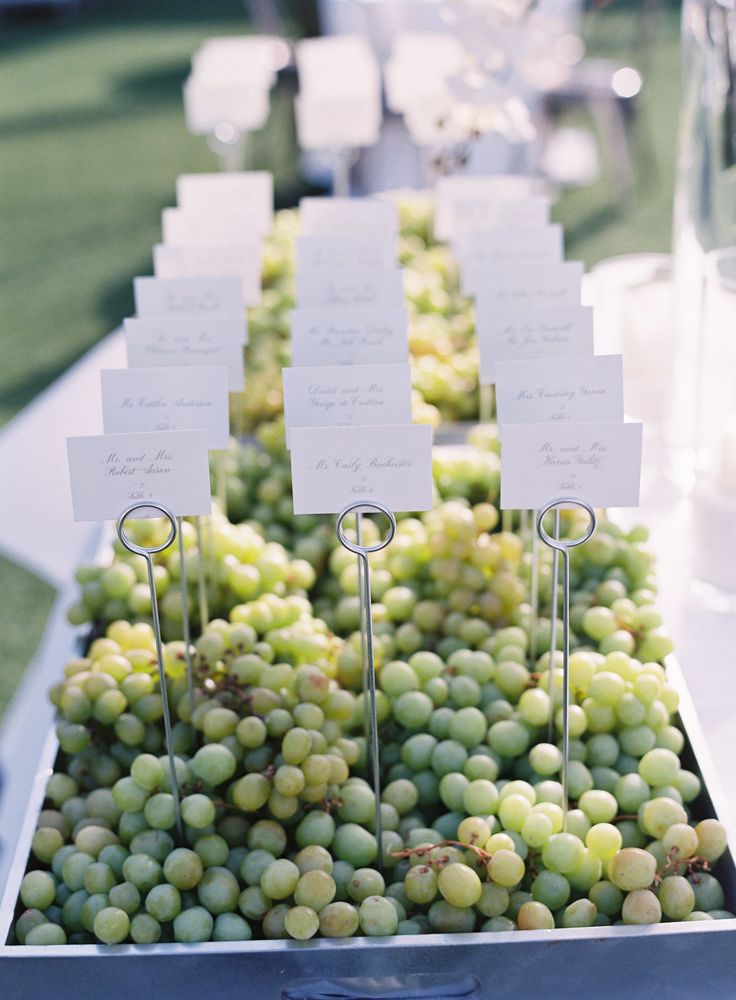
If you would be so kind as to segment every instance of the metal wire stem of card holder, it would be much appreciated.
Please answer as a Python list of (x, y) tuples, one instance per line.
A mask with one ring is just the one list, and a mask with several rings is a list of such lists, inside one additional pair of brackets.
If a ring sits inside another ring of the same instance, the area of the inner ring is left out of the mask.
[(205, 564), (204, 533), (201, 518), (198, 514), (194, 519), (198, 553), (197, 565), (198, 569), (198, 594), (200, 625), (200, 633), (203, 634), (209, 622), (209, 611), (208, 604), (207, 585), (205, 573)]
[(534, 510), (532, 514), (530, 549), (531, 564), (530, 569), (530, 607), (528, 639), (529, 643), (528, 658), (530, 669), (535, 670), (537, 657), (539, 614), (539, 555), (538, 536), (534, 528), (538, 512)]
[[(558, 606), (559, 600), (559, 549), (554, 546), (553, 551), (551, 579), (551, 603), (550, 620), (549, 671), (550, 681), (549, 690), (550, 704), (548, 724), (548, 743), (554, 743), (555, 688), (553, 681), (554, 671), (556, 667)], [(560, 509), (555, 507), (554, 515), (553, 538), (557, 541), (560, 537)], [(537, 511), (537, 521), (539, 516)]]
[[(377, 865), (382, 870), (382, 850), (381, 786), (378, 725), (376, 699), (376, 682), (373, 640), (372, 607), (369, 554), (384, 549), (393, 540), (396, 530), (396, 520), (393, 512), (381, 503), (361, 500), (350, 503), (338, 514), (336, 525), (337, 538), (344, 547), (357, 555), (360, 611), (362, 665), (363, 669), (363, 691), (368, 703), (368, 721), (371, 775), (375, 799), (375, 834), (378, 848)], [(377, 543), (369, 546), (362, 544), (362, 517), (364, 513), (384, 514), (390, 524), (386, 536)], [(347, 537), (344, 530), (344, 518), (355, 513), (355, 543)]]
[(180, 565), (180, 588), (182, 612), (182, 633), (185, 646), (185, 657), (187, 676), (188, 695), (190, 708), (190, 713), (194, 708), (195, 697), (191, 643), (191, 628), (190, 623), (188, 587), (182, 526), (182, 517), (177, 517), (179, 559)]
[[(562, 721), (562, 777), (564, 824), (563, 830), (567, 828), (569, 753), (569, 717), (570, 695), (569, 669), (570, 631), (569, 613), (570, 609), (570, 573), (569, 554), (571, 549), (584, 543), (591, 537), (596, 527), (597, 519), (593, 507), (583, 499), (571, 497), (560, 497), (550, 501), (541, 508), (537, 516), (536, 529), (541, 540), (556, 552), (562, 555), (562, 610), (563, 660)], [(577, 507), (586, 511), (589, 516), (589, 522), (586, 529), (580, 537), (560, 539), (549, 535), (544, 526), (545, 515), (554, 508), (556, 512), (561, 505)], [(554, 689), (553, 662), (550, 658), (549, 688), (551, 693)], [(557, 609), (553, 606), (552, 619), (556, 617)]]
[[(175, 541), (178, 531), (176, 518), (164, 505), (153, 501), (133, 503), (123, 511), (117, 522), (117, 533), (121, 543), (129, 552), (142, 556), (146, 561), (151, 601), (153, 625), (160, 687), (171, 788), (174, 804), (176, 828), (180, 841), (183, 842), (183, 832), (172, 730), (163, 654), (159, 613), (155, 585), (153, 555), (166, 549)], [(170, 529), (165, 541), (155, 546), (141, 546), (131, 540), (125, 532), (125, 521), (137, 512), (152, 511), (158, 512), (169, 521)]]

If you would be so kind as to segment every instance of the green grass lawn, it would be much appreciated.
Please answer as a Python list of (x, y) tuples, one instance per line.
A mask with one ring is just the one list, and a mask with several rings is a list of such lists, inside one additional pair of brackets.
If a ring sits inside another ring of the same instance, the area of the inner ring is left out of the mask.
[[(174, 201), (174, 179), (179, 173), (217, 168), (204, 141), (185, 131), (181, 89), (194, 49), (208, 36), (246, 31), (243, 4), (234, 0), (159, 0), (154, 4), (107, 0), (72, 18), (7, 23), (0, 38), (0, 210), (6, 236), (1, 250), (0, 343), (0, 425), (11, 417), (132, 310), (132, 276), (151, 271), (150, 248), (160, 235), (160, 209)], [(555, 214), (566, 226), (568, 254), (591, 264), (605, 256), (640, 250), (668, 249), (678, 90), (678, 11), (674, 5), (656, 10), (649, 44), (643, 48), (638, 9), (620, 4), (586, 16), (585, 31), (589, 53), (649, 66), (636, 123), (638, 182), (630, 200), (618, 205), (604, 179), (593, 187), (564, 194)], [(49, 587), (0, 558), (0, 591), (4, 596), (4, 624), (0, 639), (0, 713), (38, 642), (53, 595)], [(254, 140), (252, 166), (274, 169), (279, 197), (287, 202), (297, 183), (288, 93), (275, 95), (270, 123)]]
[(669, 252), (670, 241), (680, 78), (679, 46), (680, 12), (678, 3), (650, 5), (651, 14), (642, 17), (639, 4), (624, 0), (614, 0), (607, 8), (587, 13), (585, 23), (585, 36), (588, 54), (640, 69), (644, 82), (637, 100), (633, 131), (636, 184), (629, 197), (620, 203), (610, 191), (605, 174), (600, 182), (590, 187), (568, 191), (562, 197), (556, 211), (557, 218), (565, 225), (567, 256), (584, 260), (588, 267), (605, 257), (634, 252)]

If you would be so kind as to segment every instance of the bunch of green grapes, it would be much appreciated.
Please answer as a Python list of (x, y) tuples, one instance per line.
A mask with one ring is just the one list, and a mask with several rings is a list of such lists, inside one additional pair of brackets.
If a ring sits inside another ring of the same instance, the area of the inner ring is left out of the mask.
[(52, 776), (32, 848), (35, 866), (23, 879), (15, 939), (26, 944), (231, 940), (266, 938), (500, 931), (731, 917), (720, 882), (710, 870), (726, 849), (726, 831), (716, 819), (695, 820), (690, 811), (700, 792), (700, 780), (679, 763), (684, 737), (672, 723), (678, 700), (659, 664), (641, 662), (621, 651), (580, 650), (573, 655), (572, 757), (567, 804), (562, 799), (560, 747), (547, 739), (550, 704), (544, 670), (535, 675), (524, 666), (527, 638), (520, 628), (497, 630), (482, 650), (456, 650), (446, 660), (427, 651), (380, 668), (378, 708), (382, 732), (382, 844), (374, 836), (375, 797), (365, 778), (364, 701), (340, 685), (340, 648), (301, 598), (263, 599), (237, 608), (230, 622), (214, 622), (196, 646), (197, 694), (194, 707), (188, 699), (179, 644), (166, 648), (185, 841), (177, 844), (174, 806), (160, 726), (162, 705), (153, 670), (153, 636), (147, 625), (119, 622), (91, 646), (89, 658), (73, 661), (52, 696), (59, 709), (63, 768)]
[[(282, 543), (267, 540), (256, 522), (231, 523), (213, 504), (213, 514), (201, 521), (202, 550), (198, 545), (198, 535), (193, 523), (183, 519), (181, 527), (183, 541), (189, 612), (194, 635), (199, 625), (199, 606), (198, 595), (200, 574), (204, 575), (209, 613), (213, 617), (228, 613), (236, 604), (267, 594), (282, 596), (292, 593), (305, 594), (315, 583), (315, 570), (305, 560), (292, 558)], [(77, 569), (76, 578), (80, 586), (79, 600), (67, 611), (71, 624), (103, 623), (126, 618), (136, 621), (150, 621), (151, 599), (145, 560), (129, 551), (116, 539), (113, 545), (113, 557), (110, 565), (84, 564)], [(154, 556), (154, 578), (163, 634), (170, 639), (182, 637), (181, 561), (178, 540)], [(154, 546), (165, 540), (169, 525), (160, 518), (134, 521), (125, 530), (138, 545)]]
[[(399, 201), (400, 231), (398, 258), (403, 267), (409, 310), (409, 340), (415, 396), (414, 419), (437, 425), (440, 419), (452, 421), (473, 419), (478, 413), (478, 360), (471, 303), (459, 293), (457, 268), (447, 248), (433, 242), (431, 235), (431, 203), (408, 197)], [(285, 211), (276, 214), (273, 230), (264, 247), (263, 282), (264, 292), (260, 304), (249, 311), (249, 343), (246, 349), (247, 392), (231, 397), (232, 426), (239, 437), (283, 412), (281, 369), (290, 363), (289, 315), (294, 306), (294, 240), (299, 224), (297, 212)]]

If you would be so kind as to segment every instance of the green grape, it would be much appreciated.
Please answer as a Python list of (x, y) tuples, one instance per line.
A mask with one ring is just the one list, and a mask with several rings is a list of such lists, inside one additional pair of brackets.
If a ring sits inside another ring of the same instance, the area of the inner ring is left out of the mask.
[[(490, 823), (480, 817), (471, 815), (461, 822), (457, 831), (457, 839), (464, 843), (475, 845), (485, 844), (491, 835), (491, 827)], [(432, 831), (425, 831), (431, 835)]]
[(717, 861), (727, 848), (727, 835), (725, 827), (716, 819), (704, 819), (695, 826), (695, 831), (698, 841), (697, 854), (710, 863)]
[(154, 886), (147, 894), (145, 901), (145, 910), (159, 922), (167, 922), (173, 920), (181, 910), (182, 902), (179, 890), (172, 885), (166, 884)]
[(284, 918), (284, 927), (289, 936), (298, 940), (307, 940), (316, 934), (320, 926), (320, 918), (313, 908), (303, 905), (298, 905), (289, 909)]
[(218, 743), (213, 743), (201, 747), (194, 756), (190, 763), (192, 771), (207, 784), (214, 787), (230, 779), (234, 773), (237, 765), (236, 759), (227, 747)]
[(385, 936), (393, 934), (396, 930), (398, 923), (398, 918), (396, 910), (389, 900), (381, 896), (373, 895), (364, 899), (360, 904), (358, 915), (361, 930), (368, 936)]
[(542, 849), (542, 859), (546, 867), (552, 871), (564, 874), (572, 872), (583, 860), (585, 848), (581, 840), (571, 833), (562, 832), (553, 835), (547, 840)]
[(541, 776), (548, 777), (560, 771), (562, 764), (562, 755), (558, 748), (551, 744), (542, 743), (534, 745), (529, 752), (529, 762), (534, 772)]
[(158, 942), (162, 933), (162, 929), (158, 921), (149, 914), (145, 913), (139, 913), (132, 917), (130, 925), (130, 936), (133, 941), (138, 944), (153, 944)]
[(555, 832), (553, 822), (545, 813), (532, 810), (528, 816), (524, 819), (520, 832), (524, 841), (529, 847), (536, 848), (541, 847), (548, 839)]
[[(470, 781), (482, 779), (495, 782), (499, 774), (499, 767), (495, 759), (483, 753), (477, 752), (467, 759), (463, 767), (463, 772)], [(415, 775), (415, 783), (417, 779), (417, 775)]]
[(662, 914), (660, 903), (656, 895), (647, 889), (630, 890), (624, 901), (622, 908), (622, 918), (624, 924), (651, 924), (660, 922)]
[(155, 859), (146, 854), (131, 854), (125, 861), (123, 865), (123, 876), (125, 880), (132, 883), (140, 892), (146, 892), (162, 881), (162, 867)]
[(229, 855), (229, 848), (225, 839), (217, 834), (207, 834), (198, 838), (194, 845), (194, 851), (200, 858), (204, 867), (208, 868), (218, 866), (225, 866)]
[(657, 747), (644, 754), (639, 763), (639, 772), (642, 778), (651, 786), (671, 785), (676, 778), (680, 768), (679, 760), (676, 754), (666, 748)]
[(114, 886), (110, 889), (108, 894), (109, 904), (122, 910), (130, 915), (134, 914), (139, 909), (141, 901), (141, 896), (139, 890), (130, 882), (123, 882)]
[(117, 944), (127, 939), (130, 928), (130, 919), (127, 913), (116, 907), (110, 906), (102, 909), (95, 915), (93, 927), (95, 936), (102, 942), (106, 944)]
[(369, 896), (376, 895), (383, 895), (385, 888), (385, 882), (380, 872), (370, 868), (358, 868), (354, 872), (347, 886), (348, 896), (358, 904)]
[(413, 867), (407, 872), (404, 885), (407, 897), (411, 902), (423, 905), (430, 904), (436, 898), (438, 891), (438, 880), (437, 875), (433, 869), (427, 865), (421, 864)]
[(67, 943), (67, 936), (62, 927), (50, 922), (44, 922), (33, 927), (26, 933), (24, 944), (28, 946), (38, 946), (63, 945)]
[(91, 894), (100, 893), (108, 893), (116, 883), (116, 878), (114, 873), (110, 867), (105, 864), (100, 862), (96, 862), (86, 868), (84, 875), (84, 889)]
[(463, 774), (456, 772), (452, 772), (443, 776), (439, 784), (439, 790), (440, 798), (447, 808), (453, 811), (459, 812), (464, 809), (464, 799), (465, 793), (470, 784)]
[(169, 834), (164, 831), (154, 830), (145, 830), (135, 835), (130, 844), (130, 851), (135, 854), (147, 854), (155, 860), (162, 863), (175, 846)]
[(237, 879), (226, 867), (215, 866), (206, 869), (197, 885), (197, 896), (200, 903), (213, 915), (234, 911), (237, 907), (240, 891)]
[(510, 720), (503, 720), (493, 724), (488, 731), (488, 744), (495, 751), (505, 757), (516, 757), (527, 751), (530, 741), (530, 735), (527, 729), (520, 723)]
[(635, 757), (641, 758), (648, 752), (654, 748), (656, 741), (656, 736), (652, 729), (644, 725), (635, 725), (637, 726), (626, 727), (620, 730), (618, 737), (622, 751)]
[(639, 774), (625, 774), (619, 778), (613, 791), (622, 812), (636, 812), (640, 806), (650, 798), (651, 792), (649, 786)]
[(64, 836), (58, 829), (47, 827), (41, 827), (35, 831), (32, 841), (31, 850), (35, 857), (41, 862), (47, 864), (51, 862), (55, 854), (64, 844)]
[(467, 749), (456, 741), (447, 739), (439, 741), (432, 752), (431, 761), (431, 767), (437, 777), (441, 778), (450, 773), (461, 772), (468, 757)]
[(357, 908), (344, 901), (337, 901), (329, 904), (322, 909), (319, 915), (319, 930), (324, 937), (333, 938), (350, 937), (357, 931), (360, 924), (360, 920)]
[(552, 910), (558, 910), (566, 904), (571, 892), (570, 884), (564, 876), (549, 870), (542, 870), (531, 883), (531, 891), (533, 899), (544, 904)]
[(355, 867), (365, 867), (375, 860), (377, 853), (377, 845), (375, 837), (370, 833), (354, 823), (345, 823), (337, 829), (332, 842), (333, 854), (342, 861), (347, 861)]
[(300, 878), (299, 870), (293, 862), (281, 858), (270, 863), (263, 871), (260, 881), (260, 887), (269, 898), (275, 900), (282, 900), (292, 895)]
[(255, 812), (261, 809), (267, 802), (271, 791), (271, 785), (267, 778), (260, 774), (246, 774), (231, 789), (233, 800), (238, 807), (247, 812)]
[(678, 860), (689, 858), (698, 852), (699, 843), (697, 831), (685, 823), (677, 823), (668, 828), (662, 836), (662, 845), (665, 853), (673, 852)]
[(671, 875), (664, 878), (658, 887), (657, 895), (662, 912), (665, 916), (675, 920), (684, 920), (693, 911), (695, 904), (695, 894), (691, 885), (686, 878), (678, 875)]
[(212, 935), (212, 941), (244, 941), (251, 940), (253, 936), (252, 929), (246, 920), (238, 914), (232, 913), (224, 913), (218, 915), (215, 920)]
[[(40, 909), (45, 909), (53, 900), (56, 883), (51, 879), (51, 884), (53, 891), (49, 888), (48, 873), (40, 872), (29, 872), (24, 878), (21, 884), (20, 898), (26, 906), (36, 906)], [(74, 892), (83, 888), (86, 869), (95, 862), (95, 858), (85, 853), (75, 851), (67, 856), (63, 862), (61, 870), (61, 877), (64, 883)], [(44, 890), (46, 895), (50, 895), (48, 903), (39, 905), (42, 901), (35, 896), (28, 896), (28, 888), (24, 896), (24, 888), (27, 884), (35, 892)]]
[(688, 803), (693, 802), (699, 795), (701, 791), (701, 783), (699, 778), (694, 774), (684, 769), (680, 769), (673, 785), (679, 792), (683, 802)]
[(563, 913), (561, 922), (563, 927), (588, 927), (594, 925), (597, 914), (596, 908), (593, 902), (588, 899), (578, 899), (566, 907)]
[(639, 811), (639, 825), (651, 836), (661, 840), (669, 826), (687, 822), (687, 814), (681, 804), (670, 798), (654, 798), (643, 804)]
[(579, 807), (586, 815), (592, 824), (611, 823), (618, 811), (618, 804), (616, 798), (610, 793), (596, 789), (592, 789), (583, 793), (579, 799)]
[(180, 943), (196, 943), (210, 940), (214, 927), (214, 918), (203, 906), (195, 906), (184, 910), (175, 917), (173, 924), (174, 940)]
[(464, 788), (462, 795), (462, 806), (469, 815), (487, 815), (495, 813), (499, 803), (499, 794), (496, 785), (488, 779), (478, 778), (469, 782)]
[(25, 943), (26, 936), (33, 928), (49, 922), (47, 917), (39, 909), (27, 909), (18, 918), (15, 923), (14, 929), (17, 942), (22, 945)]
[(590, 850), (585, 847), (583, 857), (581, 861), (567, 876), (572, 888), (577, 892), (587, 892), (601, 877), (603, 869), (603, 862)]
[(506, 910), (509, 904), (509, 894), (507, 889), (493, 883), (487, 882), (483, 882), (481, 888), (481, 895), (475, 906), (479, 913), (488, 918), (501, 916)]
[(608, 916), (613, 917), (620, 913), (624, 898), (623, 892), (611, 882), (606, 880), (602, 880), (595, 883), (589, 890), (588, 894), (589, 898), (594, 904), (599, 912)]
[(505, 932), (514, 931), (518, 929), (514, 921), (504, 916), (495, 916), (482, 925), (481, 930), (489, 932)]
[(699, 872), (687, 877), (695, 895), (695, 908), (709, 912), (722, 909), (725, 903), (725, 898), (723, 889), (717, 879), (708, 872)]
[(340, 818), (348, 824), (367, 824), (374, 818), (376, 805), (374, 793), (367, 783), (360, 781), (346, 785), (341, 792), (341, 801), (338, 811)]
[[(336, 892), (336, 884), (331, 875), (320, 869), (313, 869), (302, 874), (294, 890), (294, 900), (297, 905), (311, 907), (317, 914), (334, 899)], [(376, 872), (374, 874), (381, 878), (380, 873)]]
[(638, 848), (624, 848), (616, 853), (608, 863), (608, 873), (610, 881), (618, 888), (627, 892), (646, 889), (653, 881), (656, 871), (656, 859), (646, 851)]
[(612, 857), (622, 848), (622, 838), (618, 828), (608, 822), (594, 824), (585, 836), (586, 847), (602, 860), (606, 860)]
[(517, 921), (520, 930), (552, 929), (555, 925), (554, 916), (546, 906), (540, 902), (533, 901), (524, 903), (519, 910)]
[[(494, 851), (487, 865), (487, 871), (490, 878), (496, 884), (505, 888), (512, 888), (520, 882), (524, 875), (525, 869), (523, 859), (511, 849), (501, 848)], [(491, 850), (487, 842), (485, 850)]]
[(464, 864), (452, 863), (444, 867), (438, 875), (437, 885), (443, 898), (452, 905), (460, 908), (474, 906), (481, 897), (481, 881), (475, 871)]

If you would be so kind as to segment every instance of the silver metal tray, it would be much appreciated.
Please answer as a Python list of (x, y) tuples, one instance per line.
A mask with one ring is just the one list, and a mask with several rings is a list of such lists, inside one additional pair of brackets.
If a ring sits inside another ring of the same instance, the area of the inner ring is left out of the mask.
[[(217, 998), (221, 1000), (339, 1000), (343, 998), (393, 998), (397, 1000), (462, 997), (472, 1000), (571, 1000), (574, 996), (642, 998), (665, 997), (670, 1000), (726, 1000), (736, 992), (736, 919), (710, 922), (668, 923), (643, 927), (606, 927), (523, 932), (308, 941), (259, 941), (229, 943), (34, 947), (0, 944), (0, 997), (16, 1000), (45, 996), (62, 1000), (128, 1000), (132, 997)], [(0, 940), (5, 942), (17, 911), (17, 898), (47, 780), (58, 750), (53, 728), (47, 734), (37, 765), (8, 877), (0, 903)], [(703, 736), (677, 662), (670, 657), (667, 674), (681, 696), (680, 716), (687, 736), (687, 764), (704, 778), (704, 790), (698, 806), (701, 815), (720, 815), (723, 804)], [(730, 852), (719, 863), (717, 870), (732, 910), (736, 904), (736, 870)]]

